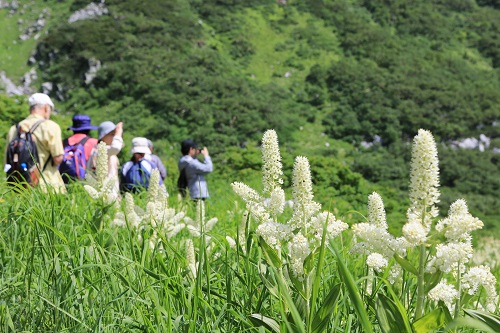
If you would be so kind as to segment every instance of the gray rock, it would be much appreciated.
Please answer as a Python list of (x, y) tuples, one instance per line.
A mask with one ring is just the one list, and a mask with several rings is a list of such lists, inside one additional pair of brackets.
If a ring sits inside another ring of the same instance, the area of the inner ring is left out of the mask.
[(51, 93), (53, 89), (53, 83), (51, 82), (46, 82), (42, 83), (42, 92), (47, 95)]
[(85, 74), (85, 84), (88, 85), (91, 83), (96, 76), (98, 71), (102, 66), (100, 61), (94, 58), (90, 58), (88, 61), (89, 68), (87, 72)]
[(31, 94), (35, 91), (31, 88), (32, 83), (37, 80), (38, 77), (35, 68), (32, 68), (31, 70), (23, 75), (22, 82), (23, 86), (22, 84), (23, 93), (27, 95)]
[(5, 93), (9, 96), (19, 95), (23, 95), (23, 93), (22, 88), (17, 86), (7, 77), (6, 73), (2, 71), (1, 73), (0, 71), (0, 85), (4, 87), (5, 91)]
[(88, 5), (84, 8), (75, 12), (69, 17), (68, 22), (70, 24), (78, 21), (90, 19), (104, 15), (107, 15), (109, 12), (103, 0), (101, 3), (97, 4), (93, 2)]

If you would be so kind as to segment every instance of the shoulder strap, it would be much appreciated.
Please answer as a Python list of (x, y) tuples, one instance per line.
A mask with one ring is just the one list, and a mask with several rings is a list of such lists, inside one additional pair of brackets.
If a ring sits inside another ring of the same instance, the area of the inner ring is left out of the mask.
[(76, 144), (79, 145), (85, 145), (85, 144), (90, 137), (89, 136), (85, 136), (81, 141)]
[[(81, 144), (81, 145), (85, 145), (85, 144), (89, 138), (91, 137), (87, 136), (85, 137), (77, 143), (74, 145), (72, 146), (77, 146)], [(67, 138), (63, 140), (63, 146), (65, 147), (69, 146), (69, 138)]]
[(30, 129), (29, 132), (30, 133), (32, 134), (41, 123), (45, 121), (45, 119), (41, 119), (43, 120), (40, 120), (33, 124)]

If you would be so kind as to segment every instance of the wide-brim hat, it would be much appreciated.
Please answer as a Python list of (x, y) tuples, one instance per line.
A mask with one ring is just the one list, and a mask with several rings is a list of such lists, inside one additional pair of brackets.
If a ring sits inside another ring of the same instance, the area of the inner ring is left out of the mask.
[(80, 114), (76, 115), (72, 118), (73, 124), (72, 126), (68, 127), (68, 130), (77, 131), (93, 130), (98, 129), (98, 127), (93, 125), (91, 125), (91, 120), (89, 116), (85, 114)]
[(106, 122), (101, 123), (98, 128), (98, 140), (100, 140), (105, 136), (115, 130), (116, 126), (113, 122), (109, 121), (104, 121)]
[(140, 153), (147, 154), (151, 154), (151, 150), (148, 146), (148, 140), (145, 138), (141, 137), (137, 137), (132, 140), (132, 145), (131, 154)]

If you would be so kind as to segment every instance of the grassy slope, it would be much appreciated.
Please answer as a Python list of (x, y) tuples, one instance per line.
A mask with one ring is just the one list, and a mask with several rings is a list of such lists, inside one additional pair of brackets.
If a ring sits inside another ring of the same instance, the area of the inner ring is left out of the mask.
[(68, 10), (70, 4), (66, 1), (33, 1), (21, 0), (18, 10), (11, 16), (8, 9), (0, 9), (0, 71), (5, 71), (7, 75), (14, 83), (19, 84), (23, 75), (30, 70), (30, 65), (28, 65), (28, 60), (32, 54), (37, 44), (37, 40), (33, 37), (23, 41), (19, 39), (25, 30), (36, 21), (41, 13), (46, 9), (44, 16), (47, 21), (43, 30), (35, 34), (42, 35), (52, 26), (56, 24), (59, 20), (64, 18)]

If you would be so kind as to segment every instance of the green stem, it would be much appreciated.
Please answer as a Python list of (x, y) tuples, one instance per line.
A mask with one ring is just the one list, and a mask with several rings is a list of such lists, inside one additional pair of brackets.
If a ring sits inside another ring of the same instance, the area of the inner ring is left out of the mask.
[(311, 302), (310, 304), (311, 299), (310, 280), (310, 278), (311, 274), (307, 274), (307, 276), (305, 280), (305, 284), (306, 304), (306, 312), (305, 317), (306, 323), (306, 331), (308, 332), (312, 332), (311, 308)]
[(420, 247), (420, 258), (418, 275), (417, 294), (417, 303), (416, 308), (415, 319), (417, 320), (423, 316), (424, 312), (425, 291), (424, 286), (424, 275), (425, 271), (426, 251), (425, 246), (423, 243)]
[(458, 318), (460, 313), (460, 308), (461, 304), (460, 300), (461, 290), (461, 277), (460, 266), (460, 262), (458, 262), (457, 275), (457, 285), (458, 297), (456, 303), (454, 317), (454, 319)]

